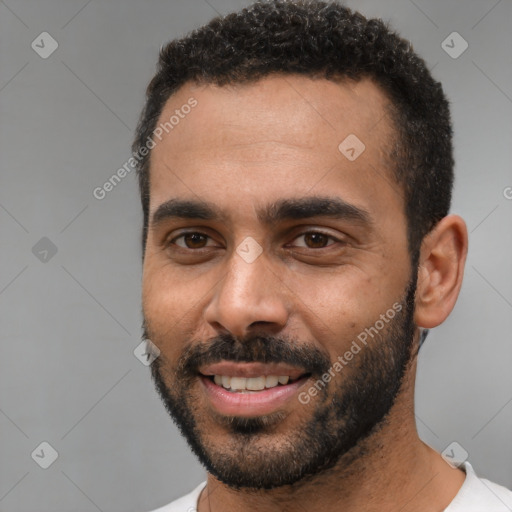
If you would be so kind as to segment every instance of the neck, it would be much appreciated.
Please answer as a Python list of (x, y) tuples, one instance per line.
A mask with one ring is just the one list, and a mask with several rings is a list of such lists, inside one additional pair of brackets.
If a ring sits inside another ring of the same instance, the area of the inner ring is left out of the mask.
[(257, 510), (261, 512), (274, 511), (290, 512), (298, 510), (313, 510), (353, 512), (363, 510), (367, 512), (389, 512), (399, 510), (403, 512), (428, 512), (442, 510), (448, 506), (462, 485), (465, 475), (461, 470), (452, 469), (436, 452), (420, 440), (416, 428), (414, 410), (414, 377), (416, 370), (416, 360), (414, 359), (407, 373), (396, 401), (386, 418), (372, 434), (344, 455), (335, 467), (303, 482), (271, 490), (233, 490), (208, 474), (207, 486), (199, 500), (199, 512), (241, 512)]

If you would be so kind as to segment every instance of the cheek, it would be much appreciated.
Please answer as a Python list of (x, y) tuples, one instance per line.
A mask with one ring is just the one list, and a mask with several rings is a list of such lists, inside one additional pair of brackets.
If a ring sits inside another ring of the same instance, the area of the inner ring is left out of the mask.
[(329, 353), (333, 359), (345, 352), (364, 329), (373, 325), (398, 299), (401, 291), (396, 290), (396, 281), (393, 288), (383, 279), (377, 281), (377, 276), (362, 275), (358, 270), (344, 275), (324, 277), (317, 280), (311, 278), (297, 281), (294, 285), (294, 289), (299, 299), (296, 303), (299, 315), (311, 334)]
[(167, 356), (171, 356), (179, 347), (180, 330), (179, 325), (180, 320), (185, 316), (187, 309), (187, 304), (183, 299), (183, 295), (174, 283), (165, 278), (163, 272), (152, 272), (148, 268), (144, 273), (142, 284), (142, 304), (144, 316), (146, 323), (147, 333), (151, 341), (156, 344), (161, 351), (166, 353)]

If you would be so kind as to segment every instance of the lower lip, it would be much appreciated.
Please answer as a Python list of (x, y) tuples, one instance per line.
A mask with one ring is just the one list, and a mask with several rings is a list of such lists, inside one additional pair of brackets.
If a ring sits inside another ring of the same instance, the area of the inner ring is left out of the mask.
[(274, 412), (291, 400), (298, 390), (308, 379), (308, 377), (304, 377), (290, 384), (280, 385), (260, 391), (247, 393), (235, 392), (231, 392), (213, 382), (207, 377), (201, 376), (200, 379), (203, 385), (209, 400), (213, 407), (221, 414), (231, 416), (242, 416), (247, 417), (265, 415)]

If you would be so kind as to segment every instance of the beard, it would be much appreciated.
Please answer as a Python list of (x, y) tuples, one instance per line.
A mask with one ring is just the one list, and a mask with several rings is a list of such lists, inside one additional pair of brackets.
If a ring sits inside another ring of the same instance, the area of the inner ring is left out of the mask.
[[(200, 366), (224, 360), (241, 362), (286, 363), (303, 368), (312, 377), (301, 390), (308, 389), (333, 367), (333, 363), (327, 353), (317, 348), (317, 344), (306, 343), (284, 337), (270, 336), (266, 333), (253, 334), (240, 341), (224, 333), (206, 342), (195, 342), (187, 345), (177, 362), (168, 361), (163, 352), (151, 365), (152, 379), (165, 407), (192, 450), (210, 474), (233, 489), (271, 489), (306, 481), (332, 469), (338, 464), (344, 468), (365, 454), (363, 441), (382, 428), (400, 390), (409, 363), (413, 356), (415, 324), (413, 319), (416, 276), (415, 272), (401, 300), (402, 308), (354, 357), (352, 361), (319, 390), (315, 398), (305, 405), (298, 401), (298, 408), (308, 408), (308, 414), (296, 422), (293, 429), (282, 427), (286, 414), (280, 411), (259, 417), (220, 416), (199, 404), (197, 389)], [(145, 317), (143, 324), (144, 338), (158, 343), (159, 338), (149, 331)]]

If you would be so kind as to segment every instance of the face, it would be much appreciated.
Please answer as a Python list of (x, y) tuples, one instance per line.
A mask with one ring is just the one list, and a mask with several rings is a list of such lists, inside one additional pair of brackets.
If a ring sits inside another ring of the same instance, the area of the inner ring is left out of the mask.
[[(161, 353), (152, 365), (152, 375), (163, 402), (200, 460), (214, 476), (231, 487), (272, 488), (297, 482), (331, 468), (381, 426), (396, 397), (409, 359), (414, 330), (413, 314), (416, 279), (407, 249), (403, 196), (393, 178), (387, 153), (392, 129), (385, 114), (387, 99), (370, 80), (337, 83), (289, 75), (269, 77), (252, 84), (226, 87), (187, 84), (170, 98), (159, 121), (166, 122), (179, 110), (180, 118), (152, 150), (150, 176), (150, 218), (143, 273), (144, 336), (157, 346)], [(183, 108), (194, 100), (194, 109)]]

